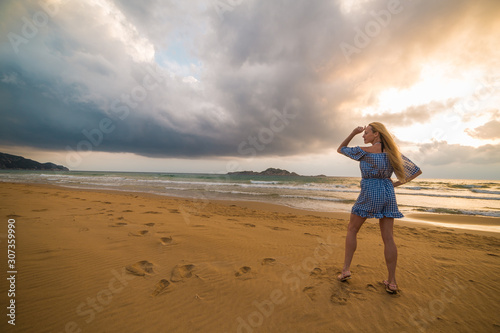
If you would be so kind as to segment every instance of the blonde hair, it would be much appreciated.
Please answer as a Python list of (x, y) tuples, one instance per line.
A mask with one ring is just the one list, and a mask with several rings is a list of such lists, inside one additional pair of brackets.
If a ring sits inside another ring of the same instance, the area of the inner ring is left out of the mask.
[(369, 125), (374, 133), (379, 133), (380, 138), (382, 145), (382, 149), (384, 149), (388, 156), (391, 165), (393, 169), (396, 176), (400, 182), (406, 182), (406, 176), (404, 168), (404, 164), (402, 156), (396, 143), (393, 137), (383, 124), (379, 122), (373, 122), (369, 124)]

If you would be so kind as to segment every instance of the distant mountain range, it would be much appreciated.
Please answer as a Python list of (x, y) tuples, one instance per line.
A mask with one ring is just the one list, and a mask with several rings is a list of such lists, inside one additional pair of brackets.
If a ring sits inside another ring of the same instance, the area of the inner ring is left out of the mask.
[(247, 171), (229, 172), (228, 175), (257, 175), (262, 176), (260, 175), (269, 176), (299, 176), (298, 174), (294, 172), (290, 172), (286, 170), (275, 168), (269, 168), (264, 171), (260, 172), (251, 171)]
[(2, 153), (0, 153), (0, 169), (28, 170), (38, 170), (61, 171), (69, 171), (69, 169), (61, 165), (57, 165), (53, 163), (40, 163), (36, 161), (19, 156)]
[[(228, 172), (227, 175), (240, 175), (261, 176), (293, 176), (304, 177), (294, 172), (289, 172), (289, 171), (277, 168), (269, 168), (262, 172), (248, 171)], [(312, 176), (314, 177), (327, 177), (326, 175), (322, 174), (320, 175)]]

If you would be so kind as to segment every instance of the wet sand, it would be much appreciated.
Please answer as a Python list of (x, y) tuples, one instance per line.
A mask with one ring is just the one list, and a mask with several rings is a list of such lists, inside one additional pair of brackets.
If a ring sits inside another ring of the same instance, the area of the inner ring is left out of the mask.
[[(377, 220), (368, 220), (361, 229), (352, 268), (353, 278), (342, 284), (335, 279), (342, 267), (347, 214), (314, 212), (255, 202), (197, 201), (144, 194), (70, 189), (51, 186), (2, 183), (0, 187), (2, 224), (0, 238), (4, 255), (1, 268), (4, 275), (7, 270), (7, 220), (15, 220), (16, 250), (16, 327), (9, 326), (6, 315), (8, 281), (2, 277), (2, 331), (15, 332), (464, 332), (492, 332), (500, 330), (500, 239), (498, 233), (474, 234), (465, 230), (418, 226), (402, 222), (395, 226), (395, 237), (399, 253), (397, 274), (400, 291), (397, 295), (387, 295), (381, 282), (387, 275)], [(479, 222), (465, 217), (448, 216), (446, 222), (474, 224)], [(425, 221), (433, 217), (417, 216)]]

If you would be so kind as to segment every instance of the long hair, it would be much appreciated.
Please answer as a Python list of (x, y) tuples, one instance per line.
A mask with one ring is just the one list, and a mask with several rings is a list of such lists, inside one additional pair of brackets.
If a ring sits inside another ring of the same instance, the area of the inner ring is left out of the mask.
[(402, 156), (396, 143), (393, 137), (382, 123), (378, 122), (373, 122), (369, 124), (374, 132), (380, 133), (379, 134), (382, 145), (382, 149), (384, 149), (388, 156), (391, 165), (393, 169), (396, 176), (400, 182), (406, 182), (406, 178)]

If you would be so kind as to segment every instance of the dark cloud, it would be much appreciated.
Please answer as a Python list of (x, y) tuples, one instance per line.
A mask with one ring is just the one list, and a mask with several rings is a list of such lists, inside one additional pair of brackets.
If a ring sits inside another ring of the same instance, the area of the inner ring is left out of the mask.
[[(56, 150), (75, 149), (85, 141), (92, 141), (85, 133), (95, 133), (93, 150), (112, 152), (131, 152), (147, 156), (168, 157), (235, 156), (257, 153), (264, 155), (285, 155), (322, 152), (344, 137), (348, 127), (366, 119), (349, 109), (370, 106), (378, 92), (391, 86), (406, 87), (417, 80), (422, 60), (449, 49), (448, 42), (482, 33), (481, 42), (489, 41), (488, 30), (496, 25), (494, 12), (499, 13), (498, 1), (456, 1), (446, 0), (431, 2), (401, 1), (402, 10), (393, 15), (377, 36), (349, 58), (340, 46), (342, 42), (355, 45), (357, 28), (364, 29), (376, 19), (372, 13), (387, 10), (387, 1), (370, 1), (360, 12), (344, 15), (337, 1), (243, 1), (220, 15), (213, 6), (213, 1), (138, 1), (117, 0), (104, 3), (106, 8), (79, 2), (63, 3), (57, 13), (16, 51), (8, 40), (4, 40), (0, 53), (0, 93), (2, 97), (0, 143)], [(1, 32), (3, 37), (12, 32), (22, 36), (24, 17), (30, 18), (41, 9), (37, 1), (3, 2)], [(398, 114), (381, 113), (377, 116), (390, 124), (405, 126), (414, 123), (424, 123), (453, 105), (454, 101), (412, 107)], [(197, 59), (196, 78), (180, 75), (166, 59), (177, 52)], [(470, 37), (468, 50), (454, 61), (474, 56), (476, 42)], [(102, 120), (113, 130), (101, 131)], [(155, 58), (161, 67), (154, 67)]]

